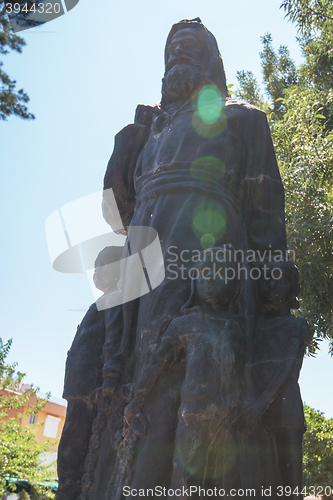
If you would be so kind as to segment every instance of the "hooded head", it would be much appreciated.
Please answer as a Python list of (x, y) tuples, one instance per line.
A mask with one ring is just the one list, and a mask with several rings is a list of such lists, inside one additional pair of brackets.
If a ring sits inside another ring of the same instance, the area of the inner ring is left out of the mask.
[(169, 90), (175, 79), (175, 72), (174, 67), (170, 66), (173, 56), (173, 51), (178, 50), (178, 45), (175, 46), (175, 41), (180, 40), (182, 33), (188, 37), (196, 40), (197, 46), (194, 54), (195, 62), (192, 57), (187, 58), (185, 53), (180, 55), (180, 61), (183, 60), (185, 68), (180, 70), (176, 77), (180, 79), (180, 83), (177, 82), (181, 89), (183, 100), (187, 100), (196, 88), (203, 83), (216, 85), (225, 96), (229, 96), (224, 69), (223, 63), (216, 40), (213, 34), (206, 29), (199, 17), (191, 20), (183, 20), (176, 24), (172, 27), (167, 39), (165, 49), (165, 73), (162, 83), (162, 99), (161, 104), (162, 110), (175, 99), (173, 93)]

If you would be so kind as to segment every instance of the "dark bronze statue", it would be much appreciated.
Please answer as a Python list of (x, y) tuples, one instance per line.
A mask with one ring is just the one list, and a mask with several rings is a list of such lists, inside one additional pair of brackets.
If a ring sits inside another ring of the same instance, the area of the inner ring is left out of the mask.
[[(310, 339), (306, 322), (291, 315), (298, 292), (295, 267), (286, 261), (286, 238), (284, 218), (284, 193), (265, 113), (246, 103), (234, 100), (229, 96), (223, 64), (215, 38), (198, 19), (181, 21), (173, 26), (167, 38), (161, 104), (154, 106), (138, 105), (135, 120), (116, 135), (114, 148), (104, 179), (103, 215), (114, 231), (127, 235), (134, 228), (145, 227), (146, 232), (137, 232), (140, 248), (144, 248), (150, 228), (158, 233), (164, 259), (155, 265), (165, 268), (165, 278), (159, 286), (136, 299), (103, 312), (104, 353), (100, 384), (95, 387), (91, 399), (95, 412), (81, 486), (80, 500), (118, 500), (140, 496), (156, 498), (163, 488), (182, 491), (180, 498), (187, 498), (187, 488), (191, 489), (192, 498), (201, 498), (200, 488), (227, 492), (232, 488), (255, 488), (251, 498), (265, 498), (264, 488), (281, 488), (301, 487), (301, 444), (304, 422), (297, 380), (305, 348)], [(137, 252), (130, 237), (122, 256)], [(120, 214), (115, 214), (108, 194), (112, 190)], [(272, 279), (273, 267), (281, 271), (281, 281)], [(254, 273), (254, 266), (260, 275), (258, 292)], [(270, 274), (261, 279), (265, 261)], [(65, 500), (78, 500), (74, 494)], [(210, 254), (212, 258), (208, 263), (204, 257)], [(121, 277), (118, 287), (125, 285)], [(273, 280), (276, 291), (272, 293)]]

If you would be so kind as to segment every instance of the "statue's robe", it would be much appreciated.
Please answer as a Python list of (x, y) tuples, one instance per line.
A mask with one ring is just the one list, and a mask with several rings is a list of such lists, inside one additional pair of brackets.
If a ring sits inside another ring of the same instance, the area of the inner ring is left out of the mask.
[[(118, 377), (122, 367), (120, 343), (122, 335), (122, 311), (121, 306), (111, 308), (104, 310), (98, 310), (94, 302), (90, 307), (79, 326), (67, 356), (63, 396), (68, 402), (66, 419), (59, 446), (58, 455), (58, 464), (59, 488), (56, 496), (56, 500), (77, 500), (80, 494), (82, 485), (81, 480), (83, 475), (87, 470), (85, 463), (93, 430), (93, 424), (98, 414), (98, 407), (93, 403), (91, 396), (93, 392), (102, 386), (104, 377)], [(114, 436), (114, 428), (104, 430), (105, 441), (99, 449), (99, 453), (103, 452), (103, 460), (100, 456), (94, 468), (91, 494), (93, 498), (101, 498), (107, 486), (108, 481), (106, 475), (110, 474), (116, 459), (116, 452), (109, 444)], [(101, 488), (102, 493), (97, 489)]]
[[(284, 217), (284, 192), (275, 156), (271, 137), (265, 113), (250, 105), (228, 99), (224, 110), (217, 123), (212, 125), (201, 122), (195, 105), (190, 101), (172, 115), (162, 112), (153, 118), (150, 129), (140, 124), (127, 125), (116, 137), (114, 151), (109, 163), (104, 182), (104, 189), (113, 189), (124, 227), (133, 226), (146, 226), (154, 228), (159, 234), (167, 274), (161, 285), (141, 298), (123, 305), (124, 324), (122, 349), (128, 362), (124, 375), (125, 382), (136, 381), (156, 349), (167, 326), (173, 318), (177, 316), (190, 295), (190, 278), (174, 277), (178, 266), (195, 267), (195, 261), (183, 262), (180, 257), (183, 250), (190, 251), (181, 255), (190, 260), (192, 250), (203, 250), (201, 239), (205, 233), (212, 234), (215, 240), (211, 246), (219, 246), (230, 242), (236, 249), (260, 251), (286, 251), (286, 239)], [(144, 488), (170, 485), (180, 387), (184, 374), (184, 365), (176, 362), (153, 392), (146, 406), (149, 424), (148, 435), (138, 443), (133, 469), (130, 474), (132, 488)], [(197, 159), (214, 156), (211, 163)]]
[(89, 397), (92, 391), (101, 386), (103, 381), (102, 376), (103, 361), (102, 352), (105, 339), (105, 312), (97, 310), (96, 305), (92, 304), (78, 327), (75, 337), (67, 356), (64, 385), (63, 398), (68, 401), (66, 419), (59, 446), (58, 455), (58, 464), (59, 488), (56, 496), (56, 500), (76, 500), (81, 492), (81, 478), (84, 472), (84, 462), (87, 454), (93, 421), (96, 415), (96, 411)]

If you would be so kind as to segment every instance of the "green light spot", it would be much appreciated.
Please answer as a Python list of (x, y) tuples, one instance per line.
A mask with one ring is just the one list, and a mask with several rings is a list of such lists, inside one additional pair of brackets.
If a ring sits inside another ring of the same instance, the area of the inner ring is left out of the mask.
[(225, 226), (225, 214), (219, 211), (210, 209), (206, 209), (196, 213), (193, 220), (193, 224), (195, 228), (202, 234), (210, 233), (214, 235), (215, 234), (219, 234)]
[(216, 241), (213, 235), (211, 234), (205, 233), (201, 238), (200, 242), (203, 249), (213, 248), (215, 244), (215, 240)]
[(225, 232), (226, 228), (226, 213), (223, 206), (217, 202), (211, 202), (198, 206), (194, 212), (193, 217), (193, 229), (194, 233), (200, 241), (204, 235), (210, 235), (217, 241), (222, 237)]
[(191, 165), (190, 170), (193, 177), (198, 181), (212, 183), (217, 181), (224, 176), (225, 172), (225, 166), (223, 162), (217, 158), (209, 156), (197, 158)]
[(201, 119), (206, 123), (210, 124), (216, 122), (219, 118), (221, 114), (223, 105), (223, 101), (221, 93), (217, 87), (213, 85), (206, 85), (199, 91), (198, 102), (198, 112)]
[(212, 138), (220, 136), (226, 129), (227, 125), (227, 119), (225, 111), (223, 109), (220, 115), (216, 121), (212, 123), (208, 123), (202, 120), (197, 109), (193, 114), (192, 125), (197, 134), (205, 138)]

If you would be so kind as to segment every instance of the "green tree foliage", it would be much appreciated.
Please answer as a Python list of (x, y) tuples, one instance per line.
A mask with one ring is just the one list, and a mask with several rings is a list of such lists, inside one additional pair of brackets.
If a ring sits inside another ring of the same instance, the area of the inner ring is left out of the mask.
[[(14, 115), (18, 116), (24, 119), (35, 119), (34, 115), (28, 111), (26, 104), (29, 100), (28, 96), (22, 89), (18, 90), (16, 88), (16, 81), (11, 79), (2, 69), (3, 64), (0, 60), (0, 120), (6, 120), (9, 116)], [(0, 0), (0, 55), (6, 55), (11, 50), (21, 53), (25, 42), (22, 38), (14, 34), (12, 31), (6, 10), (7, 10), (6, 4), (10, 3), (10, 0), (2, 1)], [(23, 4), (23, 0), (19, 0), (17, 3)], [(25, 14), (22, 13), (21, 17), (24, 18)]]
[(333, 341), (332, 307), (333, 289), (333, 222), (332, 199), (333, 159), (333, 131), (325, 131), (325, 117), (321, 114), (324, 106), (333, 102), (333, 92), (329, 97), (330, 101), (321, 101), (321, 95), (312, 89), (295, 87), (285, 91), (285, 98), (282, 102), (284, 115), (283, 119), (274, 121), (272, 128), (277, 157), (285, 188), (286, 202), (286, 219), (288, 243), (289, 248), (295, 251), (296, 262), (300, 270), (301, 306), (299, 313), (304, 314), (310, 323), (315, 334), (311, 349), (313, 353), (318, 347), (319, 340), (324, 337), (331, 339), (331, 349)]
[(29, 496), (26, 491), (23, 491), (19, 493), (19, 499), (17, 500), (29, 500)]
[(286, 219), (288, 243), (289, 248), (295, 252), (296, 262), (300, 270), (301, 292), (301, 307), (298, 313), (304, 315), (309, 321), (314, 333), (314, 340), (310, 350), (314, 352), (318, 348), (320, 339), (327, 337), (330, 341), (330, 350), (333, 355), (333, 144), (333, 17), (328, 16), (328, 12), (333, 12), (333, 2), (314, 0), (306, 3), (302, 0), (287, 0), (282, 4), (291, 20), (297, 22), (301, 35), (298, 40), (303, 50), (304, 62), (298, 69), (291, 59), (287, 47), (281, 46), (277, 52), (274, 48), (271, 35), (267, 34), (262, 37), (263, 49), (260, 54), (261, 60), (264, 92), (250, 71), (237, 72), (238, 86), (236, 96), (258, 106), (267, 112), (278, 162), (285, 188), (286, 200)]
[(298, 83), (298, 77), (295, 65), (290, 57), (288, 48), (283, 45), (280, 46), (277, 52), (273, 49), (272, 43), (273, 43), (271, 35), (267, 32), (261, 39), (263, 46), (263, 50), (260, 54), (263, 76), (266, 90), (271, 99), (274, 114), (276, 118), (281, 118), (283, 115), (283, 111), (279, 99), (283, 97), (285, 89)]
[[(0, 495), (11, 489), (15, 489), (15, 480), (27, 482), (39, 492), (49, 498), (55, 497), (44, 484), (49, 480), (54, 480), (54, 468), (53, 464), (44, 465), (42, 456), (50, 449), (50, 442), (38, 443), (36, 436), (39, 425), (22, 426), (21, 422), (23, 407), (28, 405), (30, 397), (37, 393), (32, 389), (22, 394), (17, 392), (24, 374), (13, 375), (16, 364), (7, 364), (6, 360), (11, 344), (11, 340), (5, 343), (0, 339), (0, 412)], [(38, 410), (46, 404), (45, 400), (37, 400), (37, 405), (28, 407), (27, 414), (37, 414)]]
[(252, 102), (250, 103), (254, 105), (261, 109), (265, 109), (265, 105), (264, 100), (257, 81), (252, 71), (246, 71), (242, 70), (237, 72), (237, 78), (240, 88), (236, 92), (236, 96), (247, 102)]
[(271, 34), (267, 33), (260, 38), (264, 49), (260, 53), (265, 95), (261, 90), (259, 84), (251, 71), (237, 71), (237, 78), (239, 86), (235, 94), (239, 98), (259, 107), (272, 115), (270, 119), (281, 119), (283, 115), (283, 107), (281, 100), (284, 96), (287, 89), (299, 83), (299, 72), (296, 67), (294, 62), (290, 57), (289, 51), (287, 47), (282, 44), (277, 51), (275, 51)]
[(303, 449), (303, 484), (308, 488), (311, 486), (324, 486), (328, 485), (332, 486), (333, 482), (333, 419), (326, 419), (322, 412), (305, 405), (304, 408), (307, 424), (307, 430), (304, 436)]
[(331, 0), (283, 0), (281, 6), (285, 11), (288, 18), (298, 26), (299, 31), (303, 32), (317, 29), (321, 30), (324, 24), (333, 20), (333, 6)]
[[(287, 16), (292, 21), (296, 23), (299, 31), (298, 41), (302, 49), (304, 61), (300, 69), (300, 77), (303, 84), (315, 88), (323, 93), (329, 93), (333, 87), (333, 2), (330, 0), (312, 0), (308, 1), (300, 0), (285, 0), (282, 4)], [(333, 109), (331, 105), (326, 111), (327, 122), (326, 126), (333, 129)]]

